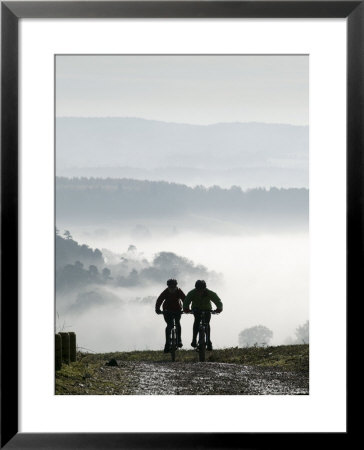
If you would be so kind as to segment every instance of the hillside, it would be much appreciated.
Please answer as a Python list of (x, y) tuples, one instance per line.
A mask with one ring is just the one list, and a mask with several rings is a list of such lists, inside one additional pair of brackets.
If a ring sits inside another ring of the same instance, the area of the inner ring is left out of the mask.
[(99, 249), (92, 249), (85, 244), (78, 244), (72, 237), (70, 233), (65, 237), (60, 236), (57, 231), (55, 238), (55, 262), (56, 270), (62, 268), (68, 264), (73, 264), (77, 261), (88, 267), (89, 265), (104, 266), (104, 260), (102, 254)]

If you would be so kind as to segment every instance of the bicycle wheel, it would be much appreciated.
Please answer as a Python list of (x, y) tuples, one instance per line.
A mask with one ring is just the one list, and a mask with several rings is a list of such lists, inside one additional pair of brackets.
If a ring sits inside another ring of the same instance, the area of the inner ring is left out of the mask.
[(172, 329), (171, 346), (171, 356), (173, 363), (175, 360), (176, 350), (177, 346), (176, 333), (176, 329), (174, 328)]
[(206, 341), (205, 334), (205, 330), (202, 326), (199, 331), (199, 361), (201, 362), (205, 362)]

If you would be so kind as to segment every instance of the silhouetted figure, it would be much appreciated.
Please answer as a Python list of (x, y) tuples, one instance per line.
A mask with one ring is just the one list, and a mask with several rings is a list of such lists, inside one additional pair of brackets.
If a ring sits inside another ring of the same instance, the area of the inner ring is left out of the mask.
[[(218, 313), (222, 312), (223, 306), (222, 302), (215, 292), (207, 289), (205, 280), (197, 280), (195, 284), (195, 288), (188, 293), (183, 303), (183, 310), (187, 313), (191, 312), (189, 306), (192, 302), (191, 308), (194, 315), (193, 334), (193, 338), (191, 344), (192, 347), (197, 347), (197, 342), (196, 342), (201, 316), (201, 311), (212, 311), (211, 301), (216, 305), (216, 312)], [(211, 316), (210, 312), (205, 315), (207, 323), (207, 328), (206, 332), (207, 336), (207, 350), (211, 351), (212, 349), (210, 322)]]
[(165, 330), (165, 336), (166, 340), (164, 349), (164, 353), (168, 353), (170, 349), (170, 345), (171, 331), (173, 327), (173, 317), (175, 320), (178, 338), (178, 342), (177, 343), (178, 347), (182, 347), (181, 330), (180, 322), (182, 309), (182, 302), (185, 298), (185, 295), (181, 289), (177, 287), (178, 282), (174, 279), (169, 279), (167, 282), (167, 287), (159, 296), (156, 302), (155, 308), (156, 314), (162, 314), (161, 307), (163, 303), (163, 313), (167, 326)]

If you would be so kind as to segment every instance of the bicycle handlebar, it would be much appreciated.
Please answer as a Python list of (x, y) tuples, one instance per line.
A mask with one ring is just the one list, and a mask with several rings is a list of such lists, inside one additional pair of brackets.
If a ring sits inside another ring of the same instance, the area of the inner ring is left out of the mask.
[[(193, 314), (194, 311), (192, 310), (189, 312), (188, 313), (183, 311), (172, 311), (162, 310), (164, 311), (160, 311), (160, 314), (170, 313), (183, 314)], [(220, 314), (220, 312), (218, 312), (215, 310), (194, 310), (200, 312), (208, 312), (212, 314)]]
[[(220, 314), (220, 312), (218, 312), (215, 310), (195, 310), (196, 312), (200, 312), (200, 313), (204, 312), (208, 312), (212, 314)], [(191, 310), (188, 314), (190, 314), (194, 312), (194, 310)], [(184, 313), (186, 314), (188, 313)]]

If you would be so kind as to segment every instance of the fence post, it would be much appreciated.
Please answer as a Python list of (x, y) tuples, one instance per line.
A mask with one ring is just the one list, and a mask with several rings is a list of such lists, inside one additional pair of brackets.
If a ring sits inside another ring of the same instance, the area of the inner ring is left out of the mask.
[(76, 362), (76, 336), (75, 332), (69, 332), (70, 346), (70, 361), (72, 362)]
[(55, 369), (56, 371), (61, 369), (62, 365), (62, 339), (60, 334), (55, 334)]
[(59, 334), (61, 335), (62, 341), (62, 359), (65, 364), (70, 364), (70, 337), (68, 332), (60, 332)]

